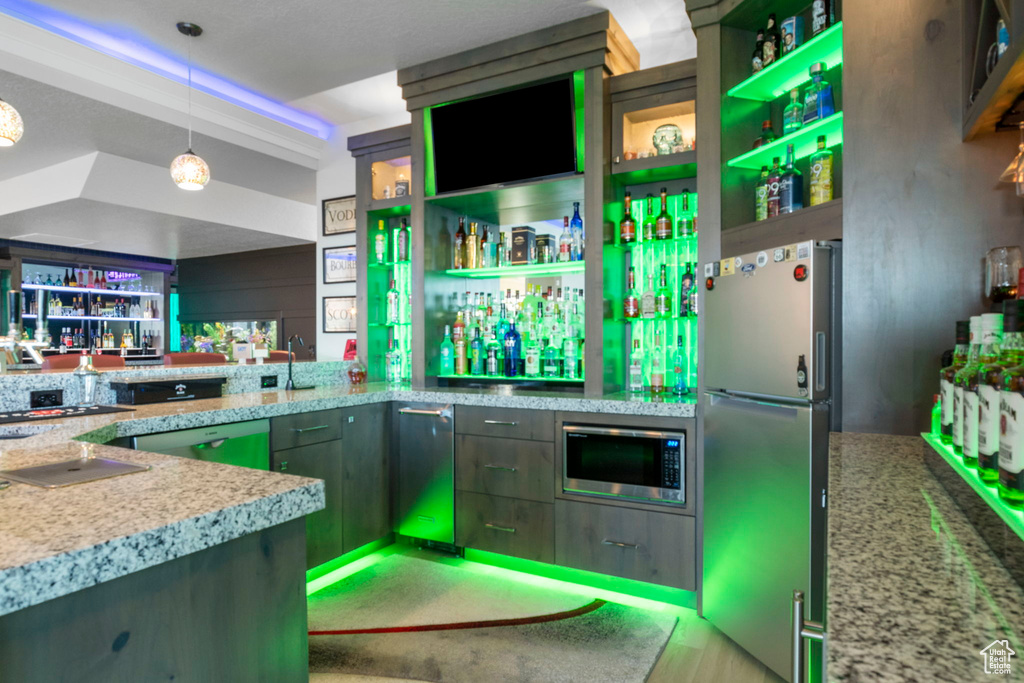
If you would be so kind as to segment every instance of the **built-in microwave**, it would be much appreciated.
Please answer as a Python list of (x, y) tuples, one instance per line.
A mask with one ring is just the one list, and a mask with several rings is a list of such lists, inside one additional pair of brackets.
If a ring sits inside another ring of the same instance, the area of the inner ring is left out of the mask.
[(669, 432), (572, 424), (564, 424), (563, 429), (562, 449), (563, 461), (563, 492), (685, 505), (685, 455), (686, 451), (685, 432)]

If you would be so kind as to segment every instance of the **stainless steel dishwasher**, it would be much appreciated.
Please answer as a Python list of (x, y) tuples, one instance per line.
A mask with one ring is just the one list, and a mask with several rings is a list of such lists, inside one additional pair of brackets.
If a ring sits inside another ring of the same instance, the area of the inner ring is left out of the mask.
[(269, 470), (270, 465), (269, 450), (269, 419), (252, 421), (133, 437), (132, 444), (135, 449), (145, 451), (264, 470)]
[(398, 533), (410, 537), (452, 544), (455, 540), (454, 527), (454, 418), (452, 405), (411, 404), (395, 405), (398, 441)]

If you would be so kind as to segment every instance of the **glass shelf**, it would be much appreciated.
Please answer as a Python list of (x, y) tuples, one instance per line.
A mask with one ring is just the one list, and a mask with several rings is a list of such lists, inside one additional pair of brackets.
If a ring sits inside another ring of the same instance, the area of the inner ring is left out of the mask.
[(829, 70), (843, 62), (843, 32), (842, 21), (833, 26), (807, 41), (802, 45), (758, 73), (754, 74), (731, 89), (727, 93), (730, 97), (759, 101), (771, 101), (810, 81), (809, 68), (813, 63), (824, 62)]
[(817, 136), (826, 135), (826, 146), (830, 148), (843, 144), (843, 112), (840, 111), (826, 118), (810, 123), (799, 130), (727, 161), (727, 167), (755, 170), (760, 170), (762, 166), (771, 167), (773, 158), (778, 157), (784, 161), (788, 144), (793, 144), (796, 160), (806, 158), (817, 150)]
[(515, 382), (519, 381), (540, 382), (551, 382), (575, 384), (584, 384), (584, 378), (574, 379), (543, 377), (543, 376), (534, 377), (520, 376), (515, 377), (476, 375), (465, 374), (467, 375), (438, 375), (438, 379), (457, 380), (467, 380), (497, 382)]
[(74, 287), (46, 285), (41, 285), (22, 283), (22, 288), (26, 290), (40, 290), (62, 292), (84, 293), (121, 296), (162, 297), (162, 293), (103, 289), (94, 288)]
[(544, 264), (514, 265), (495, 268), (461, 269), (449, 269), (444, 271), (446, 275), (468, 278), (490, 278), (513, 277), (537, 275), (541, 276), (572, 273), (582, 273), (585, 269), (585, 261), (572, 261), (568, 262), (559, 262)]
[(627, 318), (623, 316), (616, 316), (615, 322), (638, 323), (664, 323), (697, 321), (698, 315), (690, 315), (688, 316), (676, 316), (665, 318), (653, 317), (655, 318), (645, 318), (641, 317), (631, 318)]
[(1010, 506), (1000, 498), (997, 486), (987, 486), (979, 477), (976, 469), (965, 465), (960, 457), (953, 452), (951, 445), (943, 444), (937, 435), (929, 433), (920, 434), (926, 441), (969, 485), (979, 496), (1020, 538), (1024, 540), (1024, 511), (1016, 509)]
[[(116, 317), (98, 316), (65, 316), (51, 315), (46, 318), (49, 320), (74, 320), (97, 321), (124, 322), (162, 322), (161, 318)], [(25, 319), (36, 319), (38, 315), (32, 314), (25, 314), (21, 317)]]
[(663, 240), (654, 239), (645, 241), (641, 240), (626, 243), (618, 242), (613, 246), (626, 250), (634, 250), (645, 247), (650, 248), (659, 245), (667, 247), (679, 244), (696, 244), (699, 235), (695, 232), (688, 235), (675, 237)]
[(371, 327), (387, 328), (398, 327), (404, 327), (412, 324), (409, 322), (402, 322), (400, 323), (369, 323), (368, 326)]

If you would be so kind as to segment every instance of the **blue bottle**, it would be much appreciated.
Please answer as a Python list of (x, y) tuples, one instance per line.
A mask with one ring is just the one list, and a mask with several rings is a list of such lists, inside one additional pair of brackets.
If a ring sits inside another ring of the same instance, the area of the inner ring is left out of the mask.
[(574, 213), (570, 223), (570, 227), (573, 240), (573, 249), (572, 260), (583, 260), (584, 248), (585, 243), (583, 222), (579, 212), (579, 202), (573, 202)]
[(486, 355), (483, 340), (480, 335), (480, 329), (474, 327), (474, 337), (470, 343), (470, 374), (476, 376), (481, 376), (485, 374), (486, 362)]
[(504, 362), (504, 373), (506, 377), (516, 377), (520, 374), (519, 369), (519, 363), (521, 356), (521, 337), (513, 321), (510, 327), (504, 338), (505, 353)]
[(835, 113), (833, 90), (831, 84), (824, 80), (825, 63), (816, 63), (811, 65), (809, 71), (812, 81), (805, 91), (804, 108), (804, 126), (814, 121), (828, 117)]

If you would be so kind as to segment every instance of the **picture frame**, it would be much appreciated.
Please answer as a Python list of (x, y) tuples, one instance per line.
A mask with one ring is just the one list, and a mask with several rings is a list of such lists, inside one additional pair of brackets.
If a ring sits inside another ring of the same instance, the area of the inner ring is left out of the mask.
[(322, 276), (323, 284), (337, 284), (357, 281), (356, 246), (345, 246), (343, 247), (326, 247), (322, 249)]
[(355, 195), (322, 200), (322, 232), (323, 236), (337, 235), (355, 232), (356, 228), (356, 203)]
[(322, 325), (324, 333), (356, 333), (356, 297), (323, 297), (323, 308)]

